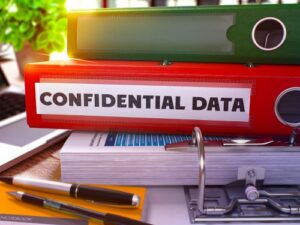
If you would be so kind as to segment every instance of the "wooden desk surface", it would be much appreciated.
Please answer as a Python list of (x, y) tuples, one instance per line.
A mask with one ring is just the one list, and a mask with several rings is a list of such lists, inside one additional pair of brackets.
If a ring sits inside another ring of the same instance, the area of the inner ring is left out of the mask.
[(0, 174), (2, 176), (7, 175), (11, 176), (20, 175), (35, 177), (36, 178), (51, 179), (60, 180), (60, 158), (59, 151), (64, 144), (65, 140), (60, 142), (25, 160), (1, 173)]

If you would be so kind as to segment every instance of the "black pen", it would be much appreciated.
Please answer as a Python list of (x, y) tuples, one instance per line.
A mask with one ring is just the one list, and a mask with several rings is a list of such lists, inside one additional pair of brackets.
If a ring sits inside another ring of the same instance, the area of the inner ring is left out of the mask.
[(9, 184), (34, 190), (52, 193), (70, 196), (75, 198), (79, 198), (88, 200), (112, 205), (137, 207), (140, 202), (139, 196), (131, 193), (102, 188), (88, 186), (86, 185), (74, 184), (52, 181), (21, 177), (1, 176), (0, 181)]
[(18, 191), (19, 192), (8, 192), (8, 194), (15, 198), (27, 203), (45, 208), (52, 210), (57, 211), (68, 214), (70, 214), (89, 219), (96, 221), (103, 221), (107, 225), (151, 225), (151, 224), (128, 218), (108, 213), (104, 213), (91, 210), (64, 203), (33, 195)]

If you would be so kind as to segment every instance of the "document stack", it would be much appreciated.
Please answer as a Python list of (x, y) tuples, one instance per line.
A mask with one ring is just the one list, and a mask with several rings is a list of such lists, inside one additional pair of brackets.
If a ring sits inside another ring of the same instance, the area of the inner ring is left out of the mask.
[[(61, 150), (62, 178), (65, 182), (98, 183), (120, 185), (198, 185), (198, 160), (197, 151), (190, 152), (182, 151), (166, 151), (164, 147), (167, 144), (191, 140), (191, 135), (171, 135), (149, 134), (123, 133), (73, 132)], [(242, 146), (239, 147), (235, 146), (220, 147), (215, 143), (222, 143), (226, 138), (207, 137), (204, 141), (212, 146), (206, 146), (206, 184), (213, 185), (224, 185), (235, 181), (238, 176), (238, 169), (249, 166), (256, 167), (264, 167), (267, 172), (265, 180), (265, 184), (277, 184), (279, 179), (282, 184), (295, 184), (300, 183), (300, 164), (298, 163), (300, 159), (300, 151), (295, 151), (294, 147)]]

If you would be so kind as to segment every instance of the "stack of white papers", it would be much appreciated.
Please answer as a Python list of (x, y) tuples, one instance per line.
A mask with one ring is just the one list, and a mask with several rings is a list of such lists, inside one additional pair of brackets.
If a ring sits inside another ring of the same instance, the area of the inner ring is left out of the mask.
[[(164, 146), (167, 143), (173, 143), (186, 140), (191, 139), (191, 136), (146, 134), (110, 133), (73, 132), (61, 150), (61, 160), (62, 180), (66, 182), (110, 184), (119, 185), (194, 185), (198, 184), (199, 170), (198, 156), (197, 151), (191, 152), (165, 151)], [(206, 184), (213, 185), (221, 185), (236, 181), (238, 176), (238, 169), (244, 167), (256, 167), (265, 168), (265, 184), (300, 184), (300, 151), (299, 147), (266, 146), (226, 146), (219, 145), (213, 146), (210, 145), (206, 147)]]

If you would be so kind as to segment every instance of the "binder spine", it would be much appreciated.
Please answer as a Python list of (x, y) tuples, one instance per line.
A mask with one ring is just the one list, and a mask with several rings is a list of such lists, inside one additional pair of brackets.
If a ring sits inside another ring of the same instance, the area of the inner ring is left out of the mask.
[[(129, 62), (99, 61), (94, 63), (70, 62), (35, 64), (28, 65), (25, 72), (26, 88), (27, 119), (30, 126), (35, 127), (41, 127), (83, 130), (106, 130), (179, 133), (188, 133), (195, 126), (199, 126), (206, 134), (247, 135), (263, 135), (267, 134), (282, 135), (290, 134), (291, 129), (279, 120), (275, 108), (276, 100), (281, 93), (290, 88), (300, 87), (300, 69), (296, 66), (275, 66), (267, 65), (251, 68), (243, 65), (231, 64), (216, 64), (176, 63), (167, 66), (163, 66), (155, 62)], [(296, 109), (290, 108), (289, 114), (294, 110), (299, 114)], [(293, 101), (299, 101), (297, 94)]]
[(68, 16), (68, 53), (71, 58), (92, 59), (137, 60), (157, 60), (206, 62), (286, 64), (300, 64), (299, 48), (300, 44), (299, 36), (300, 32), (299, 23), (300, 4), (285, 4), (279, 5), (265, 4), (263, 5), (217, 6), (197, 7), (182, 7), (131, 9), (112, 9), (70, 12)]

